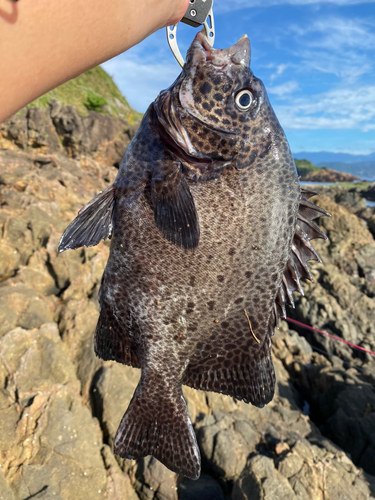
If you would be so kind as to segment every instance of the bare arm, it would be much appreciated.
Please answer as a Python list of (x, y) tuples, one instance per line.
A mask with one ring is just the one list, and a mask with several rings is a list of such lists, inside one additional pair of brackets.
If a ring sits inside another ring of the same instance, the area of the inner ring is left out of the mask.
[(190, 0), (20, 0), (16, 3), (6, 0), (0, 0), (0, 123), (25, 105), (51, 89), (128, 49), (158, 29), (179, 22), (186, 10)]

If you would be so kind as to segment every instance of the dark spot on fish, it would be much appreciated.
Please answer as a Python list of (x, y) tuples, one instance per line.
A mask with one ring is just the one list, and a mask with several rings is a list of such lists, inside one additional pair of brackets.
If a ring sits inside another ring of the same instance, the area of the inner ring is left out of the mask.
[(195, 276), (191, 276), (189, 282), (190, 286), (194, 287), (195, 285), (196, 278)]
[(195, 102), (196, 104), (200, 104), (202, 100), (200, 96), (196, 96), (195, 98)]
[(212, 107), (209, 103), (205, 101), (206, 102), (203, 102), (202, 106), (205, 110), (210, 111), (211, 111)]
[(225, 329), (229, 327), (229, 323), (225, 321), (224, 320), (221, 324), (222, 328), (223, 328)]
[(228, 254), (232, 256), (235, 255), (236, 251), (235, 248), (231, 248), (228, 253)]
[(220, 275), (218, 275), (217, 278), (218, 282), (224, 282), (224, 276)]
[(223, 99), (223, 95), (220, 93), (215, 93), (213, 96), (213, 97), (216, 101), (221, 102)]
[(211, 92), (212, 88), (212, 86), (206, 81), (201, 86), (199, 90), (203, 95), (209, 94)]
[(213, 83), (217, 86), (220, 85), (221, 81), (221, 78), (219, 76), (213, 75), (215, 76), (211, 75), (210, 74), (210, 78)]
[(223, 119), (222, 122), (224, 125), (230, 125), (230, 121), (227, 119)]
[(211, 115), (210, 118), (214, 123), (218, 123), (219, 121), (219, 119), (215, 116)]
[(249, 164), (253, 163), (256, 158), (258, 154), (258, 152), (256, 149), (252, 151), (248, 159), (249, 163)]
[(217, 109), (217, 107), (214, 111), (215, 114), (221, 117), (222, 115), (223, 114), (221, 109)]
[(213, 301), (209, 301), (207, 304), (207, 306), (209, 310), (213, 310), (215, 305), (215, 302)]
[(235, 304), (239, 304), (243, 302), (244, 298), (245, 297), (240, 297), (235, 300)]
[(222, 90), (224, 94), (228, 93), (231, 89), (231, 85), (227, 83), (222, 86)]
[(252, 276), (252, 272), (250, 271), (246, 271), (245, 273), (245, 277), (248, 278), (250, 278)]

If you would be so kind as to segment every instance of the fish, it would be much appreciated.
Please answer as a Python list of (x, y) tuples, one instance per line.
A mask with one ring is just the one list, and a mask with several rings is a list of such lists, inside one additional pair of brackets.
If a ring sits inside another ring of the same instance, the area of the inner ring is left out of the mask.
[(312, 279), (307, 260), (321, 260), (309, 240), (327, 237), (312, 220), (327, 213), (308, 200), (315, 193), (301, 188), (287, 139), (270, 104), (264, 85), (250, 70), (250, 42), (246, 34), (234, 45), (225, 49), (212, 49), (201, 31), (195, 37), (187, 53), (186, 63), (177, 80), (150, 105), (135, 136), (127, 149), (115, 181), (83, 207), (61, 237), (59, 252), (97, 244), (104, 239), (111, 238), (109, 258), (102, 279), (99, 293), (100, 313), (95, 333), (94, 349), (98, 357), (141, 369), (140, 381), (115, 435), (114, 453), (121, 457), (139, 459), (151, 454), (171, 470), (195, 480), (199, 478), (201, 467), (200, 452), (182, 391), (182, 385), (201, 390), (217, 392), (262, 407), (273, 399), (275, 376), (271, 355), (271, 339), (280, 317), (286, 317), (286, 304), (293, 304), (292, 291), (302, 292), (301, 279)]

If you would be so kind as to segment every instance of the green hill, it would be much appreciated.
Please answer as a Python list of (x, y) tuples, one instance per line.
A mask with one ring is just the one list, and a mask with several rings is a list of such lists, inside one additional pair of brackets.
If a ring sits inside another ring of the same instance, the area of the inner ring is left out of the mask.
[(27, 107), (34, 107), (47, 108), (52, 98), (55, 99), (66, 105), (72, 105), (76, 106), (78, 113), (83, 116), (87, 115), (89, 110), (93, 110), (103, 114), (117, 118), (122, 117), (132, 124), (139, 120), (142, 115), (133, 109), (122, 94), (110, 76), (99, 66), (98, 66), (67, 82), (30, 103)]
[(299, 175), (303, 177), (304, 176), (311, 172), (320, 171), (321, 169), (309, 161), (304, 159), (298, 160), (299, 159), (294, 159), (298, 174)]

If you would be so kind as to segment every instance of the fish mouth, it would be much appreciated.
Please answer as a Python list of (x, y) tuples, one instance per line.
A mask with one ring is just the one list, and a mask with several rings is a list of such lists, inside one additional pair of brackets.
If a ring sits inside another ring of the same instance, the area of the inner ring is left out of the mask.
[(229, 69), (230, 65), (238, 65), (248, 67), (250, 64), (251, 51), (249, 38), (246, 34), (241, 37), (236, 44), (226, 49), (215, 49), (209, 45), (204, 29), (197, 34), (190, 47), (187, 54), (187, 60), (184, 69), (186, 73), (194, 69), (200, 64), (205, 63), (212, 64), (217, 71), (223, 72)]

